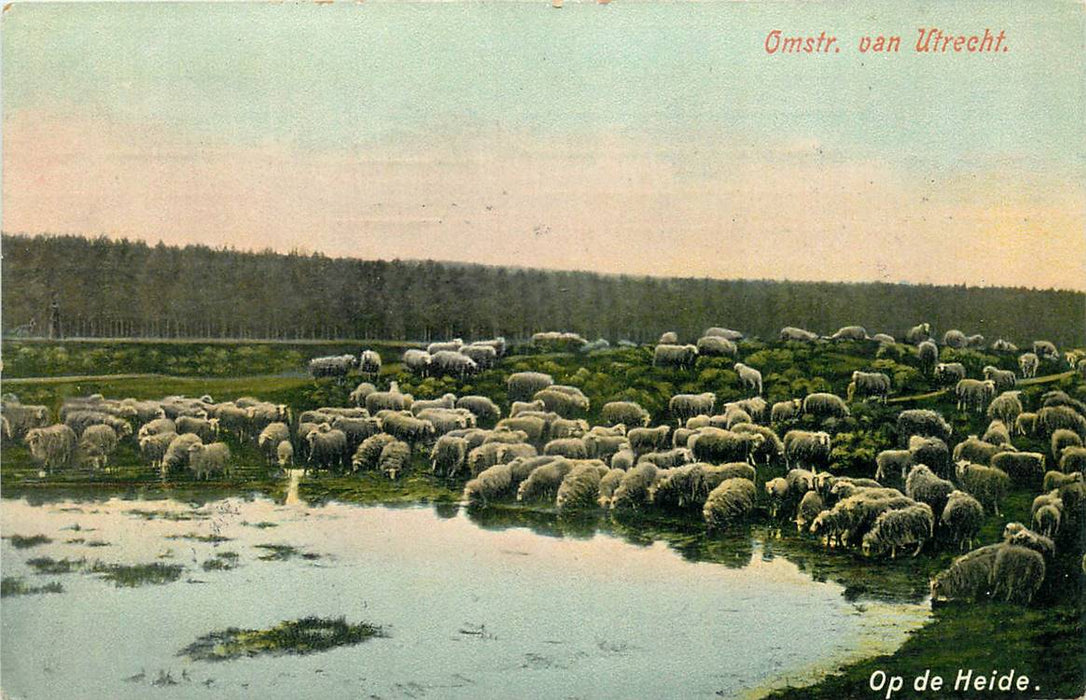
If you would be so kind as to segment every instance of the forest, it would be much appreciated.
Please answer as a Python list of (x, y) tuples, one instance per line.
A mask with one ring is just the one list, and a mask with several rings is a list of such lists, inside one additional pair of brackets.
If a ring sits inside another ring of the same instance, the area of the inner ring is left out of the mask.
[(66, 337), (298, 339), (377, 339), (427, 341), (443, 338), (504, 336), (519, 340), (541, 330), (568, 330), (590, 338), (650, 342), (669, 329), (690, 341), (711, 325), (737, 328), (752, 336), (772, 339), (783, 325), (802, 326), (825, 335), (849, 323), (898, 336), (915, 323), (929, 321), (938, 336), (951, 327), (1023, 344), (1040, 337), (1061, 345), (1078, 344), (1086, 334), (1086, 295), (1075, 291), (926, 285), (666, 278), (533, 269), (529, 267), (499, 267), (447, 262), (332, 258), (319, 254), (256, 252), (193, 245), (178, 247), (102, 237), (4, 235), (2, 239), (3, 332), (6, 338), (46, 336), (54, 299), (58, 306), (61, 333)]

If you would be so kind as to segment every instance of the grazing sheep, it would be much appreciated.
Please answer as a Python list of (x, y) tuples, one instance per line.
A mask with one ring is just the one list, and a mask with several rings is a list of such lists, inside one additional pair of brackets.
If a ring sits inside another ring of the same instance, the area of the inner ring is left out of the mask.
[(616, 468), (611, 468), (600, 480), (598, 488), (598, 494), (597, 503), (600, 508), (609, 508), (615, 491), (625, 475), (625, 470)]
[(771, 422), (776, 423), (780, 423), (794, 420), (800, 417), (802, 406), (802, 399), (791, 399), (791, 400), (774, 403), (771, 408), (770, 417)]
[(453, 393), (447, 393), (438, 399), (428, 400), (413, 400), (411, 405), (410, 410), (413, 415), (418, 416), (422, 411), (430, 409), (454, 409), (457, 398)]
[(1001, 543), (978, 548), (955, 558), (947, 569), (937, 574), (930, 582), (930, 592), (933, 603), (952, 600), (960, 600), (970, 602), (979, 602), (989, 597), (991, 589), (992, 575), (994, 571), (997, 555), (1006, 545)]
[(141, 426), (137, 434), (137, 439), (141, 439), (156, 434), (163, 433), (194, 432), (192, 431), (178, 431), (178, 426), (174, 420), (167, 418), (156, 418)]
[(1063, 429), (1070, 430), (1086, 442), (1086, 418), (1069, 406), (1058, 405), (1054, 406), (1046, 406), (1037, 411), (1034, 433), (1041, 436), (1050, 437), (1056, 430)]
[(979, 380), (967, 378), (959, 381), (955, 388), (955, 394), (957, 398), (957, 407), (959, 411), (975, 410), (979, 413), (983, 413), (995, 395), (995, 383), (990, 380)]
[(93, 425), (86, 428), (79, 440), (79, 450), (90, 458), (93, 468), (101, 469), (107, 466), (109, 458), (115, 450), (118, 444), (118, 437), (115, 431), (107, 425)]
[(850, 402), (857, 398), (862, 399), (875, 398), (885, 404), (891, 389), (891, 381), (889, 376), (882, 372), (863, 372), (858, 370), (853, 372), (851, 381), (848, 387), (847, 397)]
[[(730, 430), (738, 425), (745, 424), (749, 425), (754, 423), (748, 412), (737, 406), (732, 405), (727, 408), (724, 416), (715, 416), (711, 418), (711, 425), (724, 428)], [(721, 421), (724, 425), (719, 425)], [(720, 422), (717, 422), (719, 418)]]
[(666, 425), (661, 425), (654, 428), (634, 428), (627, 433), (627, 439), (634, 454), (639, 456), (647, 452), (665, 449), (668, 445), (668, 439), (670, 428)]
[[(610, 465), (614, 469), (619, 469), (623, 471), (628, 471), (635, 465), (636, 457), (632, 451), (627, 447), (615, 452), (611, 457)], [(596, 454), (596, 458), (602, 458), (601, 455)]]
[(410, 467), (411, 449), (407, 443), (398, 440), (387, 444), (383, 447), (378, 460), (378, 470), (390, 479), (394, 480)]
[(662, 333), (658, 341), (659, 344), (677, 344), (679, 341), (677, 333), (670, 331)]
[(493, 348), (499, 358), (505, 356), (507, 348), (507, 343), (505, 337), (499, 336), (492, 339), (477, 341), (472, 345), (481, 346), (488, 346)]
[(565, 476), (572, 470), (574, 465), (567, 459), (558, 459), (535, 468), (525, 480), (520, 483), (517, 492), (517, 502), (554, 501), (557, 497), (557, 493)]
[(1019, 358), (1019, 369), (1023, 378), (1031, 378), (1035, 377), (1040, 362), (1038, 356), (1030, 351), (1022, 354)]
[[(145, 461), (153, 468), (161, 468), (163, 464), (163, 460), (170, 445), (177, 436), (177, 433), (160, 433), (141, 438), (138, 443), (140, 451), (141, 458)], [(197, 440), (199, 440), (198, 436), (192, 435)]]
[(294, 449), (292, 443), (288, 440), (282, 440), (276, 447), (276, 459), (278, 466), (282, 469), (292, 468), (294, 461)]
[[(1056, 486), (1050, 486), (1046, 479), (1045, 487), (1046, 491), (1034, 498), (1031, 508), (1031, 517), (1036, 515), (1037, 511), (1044, 507), (1049, 506), (1054, 508), (1062, 514), (1064, 506), (1059, 489), (1062, 483)], [(1059, 474), (1061, 477), (1065, 475)]]
[[(510, 401), (528, 401), (539, 391), (553, 385), (554, 381), (551, 375), (537, 372), (518, 372), (510, 375), (507, 380), (507, 392)], [(511, 416), (515, 415), (515, 411), (511, 411)]]
[(931, 325), (928, 323), (922, 323), (913, 327), (906, 332), (904, 338), (905, 342), (912, 345), (917, 345), (923, 342), (928, 341), (931, 337)]
[(705, 484), (703, 464), (688, 464), (677, 467), (660, 470), (649, 491), (648, 498), (657, 507), (663, 509), (682, 509), (702, 506), (708, 493), (704, 488)]
[(1002, 393), (998, 396), (989, 404), (987, 414), (990, 419), (999, 419), (1008, 426), (1015, 426), (1017, 419), (1023, 412), (1023, 407), (1020, 398), (1021, 391), (1007, 391)]
[(725, 338), (717, 336), (703, 336), (697, 340), (696, 346), (699, 356), (710, 357), (736, 357), (738, 353), (738, 349), (735, 343)]
[(698, 348), (694, 345), (658, 344), (654, 348), (653, 367), (666, 367), (682, 369), (693, 369), (698, 356)]
[(330, 423), (332, 427), (343, 431), (348, 439), (347, 452), (352, 454), (363, 440), (381, 431), (382, 421), (375, 417), (350, 417), (339, 415), (334, 415)]
[(688, 419), (700, 415), (711, 415), (716, 399), (716, 395), (712, 391), (699, 394), (676, 394), (669, 400), (669, 410), (672, 416), (677, 420), (679, 425)]
[(870, 337), (870, 340), (877, 342), (880, 346), (895, 345), (897, 340), (891, 335), (884, 333), (877, 333)]
[(949, 475), (950, 451), (946, 443), (938, 438), (911, 436), (908, 447), (913, 464), (924, 464), (930, 467), (939, 475)]
[(25, 434), (24, 440), (28, 447), (34, 460), (38, 462), (48, 471), (58, 468), (70, 467), (76, 454), (78, 440), (74, 430), (66, 424), (55, 424), (45, 427), (38, 427), (30, 428)]
[(1012, 370), (1002, 370), (990, 365), (983, 367), (983, 374), (986, 380), (992, 380), (995, 384), (997, 391), (1001, 391), (1013, 389), (1017, 382), (1017, 375)]
[(588, 459), (588, 451), (583, 440), (579, 438), (560, 438), (549, 441), (544, 447), (543, 451), (545, 455), (549, 455), (565, 457), (568, 459)]
[(986, 509), (990, 509), (994, 515), (999, 516), (999, 502), (1006, 494), (1009, 489), (1010, 480), (1007, 474), (1000, 469), (973, 464), (962, 460), (956, 464), (956, 478), (962, 489), (977, 499)]
[(792, 327), (788, 326), (781, 329), (779, 333), (779, 340), (786, 342), (790, 341), (799, 342), (813, 342), (819, 340), (818, 334), (812, 332), (801, 328)]
[(363, 382), (357, 385), (355, 389), (351, 391), (348, 398), (351, 403), (356, 406), (364, 406), (366, 397), (371, 394), (377, 391), (376, 386), (369, 382)]
[(477, 344), (471, 344), (461, 348), (459, 352), (466, 357), (473, 361), (479, 369), (488, 369), (494, 367), (497, 363), (498, 357), (497, 350), (493, 347), (489, 345)]
[(768, 465), (779, 463), (784, 458), (784, 444), (778, 435), (769, 427), (753, 424), (739, 424), (734, 426), (733, 432), (741, 434), (756, 434), (761, 436), (761, 442), (755, 446), (751, 455), (753, 462)]
[(586, 435), (589, 430), (588, 423), (582, 419), (573, 419), (557, 418), (550, 423), (548, 435), (551, 439), (572, 438), (580, 438)]
[(991, 344), (990, 349), (996, 352), (1007, 353), (1018, 353), (1018, 347), (1002, 338), (997, 339)]
[(535, 393), (533, 399), (542, 401), (547, 410), (555, 413), (564, 418), (573, 418), (582, 415), (588, 411), (590, 406), (589, 400), (580, 390), (573, 387), (566, 387), (559, 385), (553, 385)]
[(956, 329), (952, 329), (945, 332), (943, 338), (943, 345), (957, 349), (961, 349), (967, 347), (968, 343), (968, 339), (962, 331)]
[(954, 490), (950, 494), (940, 516), (940, 520), (946, 527), (950, 541), (956, 544), (958, 551), (972, 548), (974, 541), (978, 534), (983, 523), (984, 511), (979, 501), (967, 493), (959, 490)]
[(662, 469), (667, 469), (687, 464), (694, 461), (690, 450), (683, 448), (675, 448), (670, 450), (662, 451), (649, 452), (642, 455), (637, 459), (638, 463), (645, 462), (650, 462)]
[(1058, 471), (1047, 471), (1043, 480), (1042, 491), (1049, 492), (1055, 489), (1059, 489), (1069, 484), (1076, 483), (1083, 483), (1083, 471), (1077, 471), (1066, 473)]
[(427, 409), (417, 415), (418, 419), (430, 423), (433, 429), (433, 435), (440, 436), (455, 431), (475, 427), (475, 415), (465, 409)]
[(754, 485), (751, 481), (744, 478), (731, 478), (723, 481), (709, 493), (703, 507), (703, 517), (710, 531), (724, 530), (731, 524), (748, 517), (753, 510), (756, 496), (756, 490)]
[(1033, 529), (1040, 534), (1047, 537), (1053, 537), (1059, 530), (1061, 515), (1061, 511), (1052, 505), (1044, 505), (1036, 510), (1033, 515), (1032, 522)]
[(1033, 412), (1023, 412), (1016, 417), (1014, 424), (1014, 432), (1018, 435), (1033, 435), (1036, 431), (1037, 414)]
[(594, 458), (606, 461), (611, 459), (614, 455), (623, 450), (629, 450), (629, 443), (624, 436), (606, 436), (590, 433), (583, 438), (584, 444), (589, 458)]
[(370, 471), (376, 469), (384, 447), (396, 441), (394, 437), (385, 433), (379, 433), (364, 440), (356, 449), (351, 458), (351, 471)]
[(878, 516), (870, 530), (862, 538), (862, 549), (865, 556), (877, 555), (885, 552), (888, 547), (892, 558), (896, 558), (896, 548), (912, 544), (917, 546), (912, 556), (918, 555), (926, 541), (932, 537), (934, 526), (933, 510), (927, 503), (920, 503), (903, 508), (885, 511)]
[(600, 487), (601, 478), (609, 472), (608, 468), (598, 462), (586, 462), (577, 464), (563, 477), (557, 492), (555, 502), (556, 507), (559, 512), (594, 509), (599, 507)]
[(1049, 341), (1043, 340), (1035, 340), (1032, 344), (1033, 353), (1041, 360), (1048, 360), (1057, 361), (1059, 358), (1059, 353), (1055, 345)]
[(369, 413), (374, 415), (383, 410), (401, 411), (410, 409), (413, 403), (413, 397), (409, 394), (405, 394), (398, 391), (393, 391), (379, 391), (368, 394), (365, 399), (365, 406)]
[(981, 438), (982, 441), (1002, 447), (1011, 444), (1010, 432), (1006, 425), (1003, 421), (994, 418), (989, 424), (985, 432)]
[(498, 422), (495, 430), (521, 431), (526, 434), (529, 442), (539, 444), (545, 440), (547, 425), (543, 419), (535, 416), (523, 416), (519, 415), (515, 417), (503, 419)]
[(269, 463), (273, 463), (277, 458), (279, 444), (284, 441), (289, 441), (291, 437), (289, 427), (286, 423), (280, 422), (274, 422), (269, 424), (263, 429), (258, 438), (258, 446), (265, 454), (266, 458)]
[(874, 479), (881, 482), (887, 478), (889, 474), (895, 474), (899, 472), (904, 481), (909, 470), (913, 465), (912, 454), (911, 450), (885, 450), (880, 452), (876, 456), (876, 471)]
[(189, 466), (189, 448), (197, 444), (202, 444), (201, 438), (193, 434), (182, 434), (176, 436), (169, 444), (160, 464), (163, 475)]
[(1052, 539), (1028, 528), (1020, 522), (1008, 522), (1004, 528), (1003, 533), (1003, 540), (1005, 544), (1023, 547), (1031, 550), (1041, 555), (1046, 560), (1051, 561), (1055, 555), (1055, 544)]
[(869, 339), (868, 333), (863, 326), (854, 325), (842, 327), (829, 338), (835, 341), (863, 341)]
[(1019, 482), (1042, 481), (1045, 468), (1045, 459), (1043, 454), (1030, 452), (1002, 452), (993, 456), (990, 462), (991, 466), (1007, 473), (1010, 478)]
[(191, 433), (198, 435), (203, 442), (214, 442), (219, 434), (219, 419), (215, 418), (203, 418), (191, 416), (178, 416), (175, 421), (175, 430), (178, 434)]
[(546, 405), (541, 400), (534, 400), (532, 401), (515, 401), (511, 404), (510, 417), (516, 417), (522, 413), (534, 413), (546, 411)]
[(619, 511), (638, 510), (644, 508), (650, 501), (650, 490), (660, 471), (654, 463), (642, 462), (627, 470), (614, 492), (611, 503), (611, 509)]
[(786, 433), (783, 440), (786, 465), (789, 468), (800, 466), (813, 469), (827, 467), (830, 461), (831, 447), (831, 439), (828, 433), (797, 430), (792, 430)]
[(77, 435), (81, 435), (88, 426), (101, 424), (110, 426), (122, 439), (133, 434), (132, 425), (126, 420), (102, 411), (79, 410), (67, 413), (64, 418), (64, 424), (68, 425)]
[(469, 472), (472, 476), (476, 476), (484, 470), (496, 464), (511, 461), (504, 458), (509, 445), (504, 443), (492, 442), (481, 445), (468, 451), (467, 462)]
[(1066, 406), (1071, 408), (1081, 414), (1086, 414), (1086, 405), (1081, 401), (1072, 398), (1065, 392), (1061, 390), (1053, 390), (1045, 393), (1042, 397), (1042, 407), (1057, 406)]
[(942, 384), (947, 384), (956, 383), (966, 378), (967, 373), (963, 364), (955, 362), (953, 363), (937, 363), (934, 369), (933, 375), (936, 381)]
[(922, 503), (927, 504), (936, 515), (941, 514), (951, 493), (956, 490), (953, 483), (938, 476), (924, 464), (918, 464), (910, 470), (905, 483), (905, 492), (908, 497)]
[[(410, 443), (428, 442), (435, 434), (435, 427), (429, 420), (401, 413), (391, 413), (384, 416), (381, 422), (383, 431), (402, 441)], [(458, 425), (462, 428), (467, 428), (467, 425)]]
[(465, 484), (462, 498), (470, 506), (487, 506), (490, 501), (509, 496), (513, 485), (512, 470), (510, 464), (499, 464), (488, 468)]
[(501, 410), (492, 400), (487, 397), (478, 395), (470, 395), (459, 398), (455, 404), (456, 408), (468, 410), (474, 415), (479, 423), (486, 424), (495, 424), (501, 417)]
[(860, 489), (859, 491), (839, 501), (830, 509), (819, 514), (811, 526), (811, 532), (827, 538), (827, 543), (832, 540), (840, 544), (846, 541), (851, 544), (862, 544), (863, 537), (883, 512), (907, 508), (916, 505), (915, 501), (891, 489), (883, 490)]
[(803, 401), (803, 411), (804, 415), (810, 415), (822, 420), (829, 418), (844, 418), (850, 415), (849, 409), (843, 400), (834, 394), (822, 392), (817, 392), (808, 395)]
[(1058, 466), (1060, 471), (1066, 474), (1077, 472), (1082, 472), (1086, 473), (1086, 447), (1077, 447), (1072, 446), (1063, 448)]
[(898, 437), (903, 443), (907, 443), (911, 436), (916, 435), (927, 437), (937, 437), (945, 442), (950, 439), (952, 431), (950, 426), (938, 412), (928, 409), (909, 409), (901, 412), (898, 416), (896, 424)]
[(324, 356), (311, 359), (308, 364), (308, 371), (314, 379), (326, 377), (332, 377), (340, 380), (346, 377), (353, 368), (357, 367), (358, 358), (353, 355), (342, 355), (338, 356)]
[(1042, 584), (1046, 574), (1045, 558), (1036, 551), (1020, 546), (1006, 544), (997, 551), (990, 584), (991, 598), (996, 599), (1002, 598), (1006, 602), (1015, 602), (1028, 605)]
[(611, 426), (618, 424), (629, 426), (647, 426), (651, 419), (650, 414), (636, 402), (628, 401), (614, 401), (606, 403), (602, 408), (600, 415), (604, 424)]
[(474, 360), (458, 351), (442, 350), (431, 354), (431, 371), (434, 376), (454, 376), (462, 380), (471, 375), (475, 374), (480, 368)]
[(421, 377), (425, 377), (429, 376), (432, 362), (432, 357), (429, 352), (418, 349), (407, 349), (404, 354), (402, 360), (406, 369), (413, 374)]
[(822, 498), (816, 490), (810, 490), (805, 493), (799, 503), (796, 514), (795, 521), (797, 528), (797, 532), (801, 533), (808, 530), (814, 521), (825, 508)]
[(938, 365), (939, 352), (938, 347), (935, 343), (929, 340), (924, 340), (917, 345), (917, 356), (919, 365), (922, 373), (926, 374), (935, 372)]
[(745, 462), (753, 463), (753, 456), (758, 447), (764, 440), (763, 436), (756, 434), (731, 432), (717, 428), (706, 427), (690, 438), (687, 447), (697, 461), (718, 464), (733, 462)]
[(230, 459), (230, 449), (224, 442), (217, 442), (206, 445), (198, 442), (188, 446), (188, 467), (198, 480), (207, 478), (213, 474), (225, 475), (227, 473)]
[(435, 443), (431, 451), (431, 473), (448, 478), (454, 477), (465, 464), (468, 452), (467, 442), (464, 438), (442, 435)]
[(304, 438), (308, 446), (308, 463), (313, 464), (318, 468), (331, 470), (341, 468), (346, 469), (350, 455), (347, 451), (347, 438), (345, 433), (341, 430), (331, 428), (328, 424), (322, 424), (321, 428), (309, 432)]
[(11, 438), (16, 440), (24, 438), (30, 429), (37, 428), (44, 428), (50, 425), (50, 411), (46, 406), (38, 405), (26, 405), (13, 401), (4, 400), (0, 406), (0, 412), (8, 422)]
[(438, 352), (459, 352), (460, 348), (465, 344), (461, 338), (455, 338), (449, 341), (438, 341), (432, 342), (428, 345), (426, 350), (428, 354), (432, 355)]
[(744, 334), (740, 331), (719, 327), (710, 327), (703, 332), (702, 336), (716, 337), (720, 337), (733, 342), (737, 342), (744, 339)]
[(783, 477), (777, 477), (767, 481), (764, 485), (764, 489), (769, 503), (769, 513), (771, 518), (777, 517), (786, 498), (788, 491), (788, 482)]
[(974, 334), (967, 337), (967, 347), (974, 348), (983, 348), (985, 344), (986, 340), (984, 336), (980, 334)]
[(762, 376), (760, 371), (741, 363), (735, 363), (734, 368), (744, 389), (752, 390), (756, 395), (760, 395), (763, 389)]

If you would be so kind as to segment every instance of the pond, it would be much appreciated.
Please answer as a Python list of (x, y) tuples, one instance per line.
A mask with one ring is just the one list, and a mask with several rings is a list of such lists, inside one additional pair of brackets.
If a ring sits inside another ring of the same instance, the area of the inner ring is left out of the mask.
[[(602, 529), (575, 536), (547, 535), (537, 528), (484, 523), (459, 508), (359, 506), (332, 502), (318, 507), (233, 496), (200, 504), (169, 500), (29, 501), (6, 499), (0, 512), (3, 575), (36, 587), (59, 581), (64, 591), (5, 597), (0, 617), (4, 692), (12, 697), (363, 697), (737, 697), (788, 684), (803, 684), (860, 657), (891, 652), (930, 615), (924, 601), (850, 600), (838, 583), (816, 581), (756, 535), (744, 534), (739, 549), (753, 553), (738, 564), (689, 560), (663, 542), (635, 543)], [(228, 661), (194, 661), (179, 652), (206, 634), (227, 628), (264, 629), (311, 615), (380, 625), (387, 636), (314, 654), (246, 657)], [(118, 566), (156, 563), (168, 574), (149, 579), (108, 577)], [(46, 535), (50, 542), (16, 540), (12, 536)]]

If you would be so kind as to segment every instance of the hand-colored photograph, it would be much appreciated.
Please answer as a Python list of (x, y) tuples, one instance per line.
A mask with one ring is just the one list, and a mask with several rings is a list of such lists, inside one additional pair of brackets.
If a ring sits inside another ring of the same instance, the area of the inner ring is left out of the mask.
[(1083, 698), (1086, 688), (1086, 12), (1081, 2), (642, 2), (630, 0), (324, 1), (310, 2), (8, 2), (0, 13), (0, 432), (0, 698), (20, 699), (357, 698), (716, 698), (794, 700), (929, 698)]

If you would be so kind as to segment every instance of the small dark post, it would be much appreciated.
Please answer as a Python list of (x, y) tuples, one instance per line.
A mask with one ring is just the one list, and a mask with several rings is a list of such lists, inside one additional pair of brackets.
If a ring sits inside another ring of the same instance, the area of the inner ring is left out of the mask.
[(63, 337), (61, 325), (60, 308), (57, 298), (54, 296), (50, 306), (50, 318), (48, 336), (51, 339), (60, 339)]

